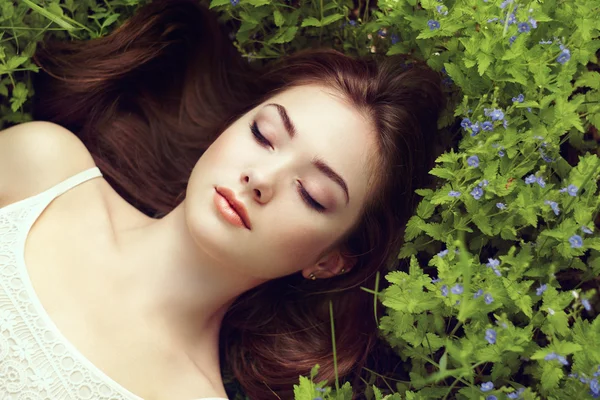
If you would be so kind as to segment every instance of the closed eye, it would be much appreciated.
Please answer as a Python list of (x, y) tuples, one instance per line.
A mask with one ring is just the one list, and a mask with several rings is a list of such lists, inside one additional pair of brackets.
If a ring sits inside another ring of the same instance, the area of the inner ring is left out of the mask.
[[(298, 183), (298, 192), (306, 204), (317, 212), (322, 213), (327, 209), (312, 198), (309, 194), (304, 188), (301, 183)], [(250, 125), (250, 129), (256, 141), (260, 144), (265, 147), (272, 147), (271, 143), (261, 133), (255, 120)]]
[(250, 126), (250, 129), (253, 134), (255, 138), (261, 145), (265, 146), (272, 147), (271, 143), (262, 135), (260, 131), (256, 122), (255, 120)]

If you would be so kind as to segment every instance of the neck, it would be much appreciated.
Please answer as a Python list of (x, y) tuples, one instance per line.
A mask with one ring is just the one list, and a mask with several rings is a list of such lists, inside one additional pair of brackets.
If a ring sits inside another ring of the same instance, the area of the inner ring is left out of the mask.
[[(162, 219), (153, 219), (145, 216), (140, 218), (141, 223), (126, 227), (113, 224), (113, 230), (116, 261), (113, 265), (122, 267), (115, 274), (117, 283), (114, 287), (136, 309), (167, 327), (177, 337), (192, 345), (208, 341), (218, 345), (218, 337), (222, 320), (228, 308), (240, 294), (263, 282), (241, 274), (229, 266), (220, 264), (191, 239), (185, 220), (185, 200)], [(113, 215), (112, 221), (120, 221)]]

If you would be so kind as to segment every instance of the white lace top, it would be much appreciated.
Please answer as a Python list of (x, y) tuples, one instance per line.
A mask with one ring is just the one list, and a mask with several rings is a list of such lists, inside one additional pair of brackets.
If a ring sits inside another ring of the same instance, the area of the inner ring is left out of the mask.
[[(43, 192), (4, 207), (0, 209), (0, 400), (77, 400), (81, 399), (98, 400), (144, 400), (127, 390), (105, 374), (82, 355), (59, 331), (44, 309), (34, 291), (25, 266), (24, 257), (25, 242), (32, 225), (52, 200), (77, 185), (93, 178), (103, 176), (98, 168), (94, 167), (71, 177)], [(228, 400), (214, 398), (205, 400)]]

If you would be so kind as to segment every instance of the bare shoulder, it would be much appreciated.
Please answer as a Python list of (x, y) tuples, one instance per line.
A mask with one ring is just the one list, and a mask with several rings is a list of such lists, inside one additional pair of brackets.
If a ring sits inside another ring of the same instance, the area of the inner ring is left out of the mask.
[(54, 123), (42, 121), (34, 121), (17, 125), (4, 130), (0, 131), (0, 207), (13, 203), (41, 192), (77, 173), (95, 166), (94, 160), (85, 146), (77, 136), (67, 129)]

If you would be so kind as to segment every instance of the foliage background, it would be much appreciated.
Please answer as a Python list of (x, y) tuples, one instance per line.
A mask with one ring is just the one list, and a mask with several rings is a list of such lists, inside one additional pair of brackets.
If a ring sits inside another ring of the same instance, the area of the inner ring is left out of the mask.
[[(406, 53), (406, 69), (413, 60), (426, 60), (431, 67), (445, 74), (444, 84), (450, 101), (438, 124), (446, 150), (431, 173), (437, 180), (437, 188), (417, 191), (424, 198), (409, 223), (399, 261), (386, 276), (387, 289), (363, 288), (374, 294), (374, 306), (385, 306), (387, 315), (379, 322), (384, 346), (374, 355), (373, 370), (368, 370), (367, 389), (353, 394), (360, 398), (554, 399), (599, 397), (600, 335), (599, 309), (600, 256), (598, 180), (599, 176), (600, 78), (598, 60), (600, 21), (599, 0), (502, 1), (498, 0), (327, 0), (199, 0), (210, 6), (230, 29), (232, 40), (249, 62), (262, 63), (302, 48), (323, 46), (336, 48), (354, 56), (369, 57)], [(38, 71), (30, 59), (37, 43), (48, 31), (64, 39), (89, 39), (107, 34), (149, 0), (0, 0), (0, 128), (30, 120), (31, 74)], [(296, 399), (350, 399), (353, 388), (340, 381), (329, 387), (312, 380), (313, 376), (300, 378), (296, 391)], [(232, 399), (237, 389), (230, 381)]]

